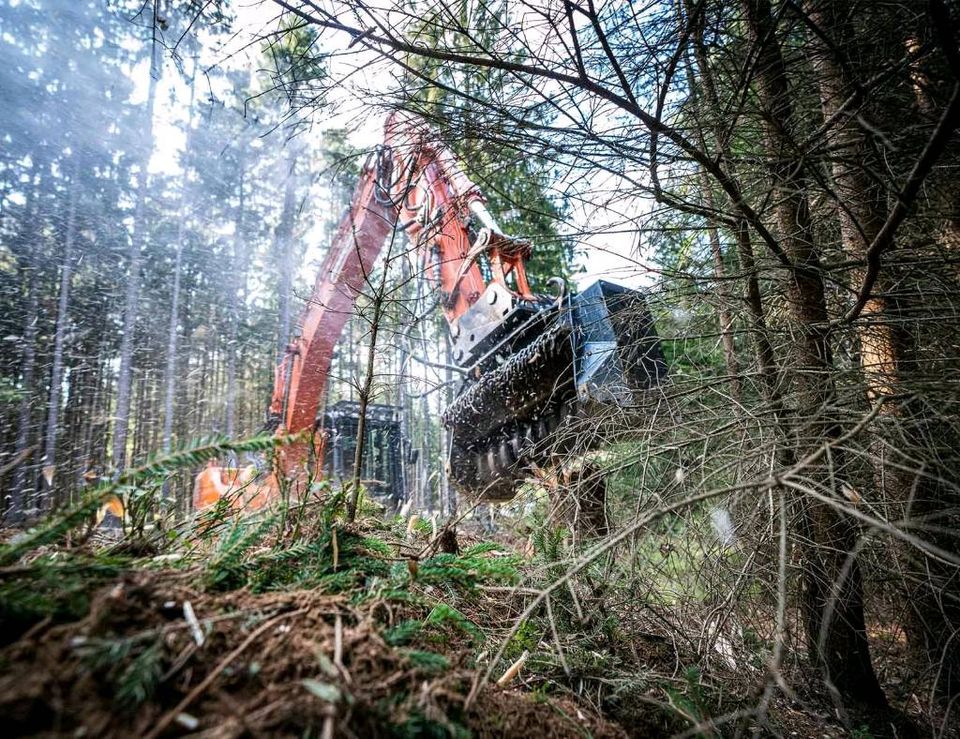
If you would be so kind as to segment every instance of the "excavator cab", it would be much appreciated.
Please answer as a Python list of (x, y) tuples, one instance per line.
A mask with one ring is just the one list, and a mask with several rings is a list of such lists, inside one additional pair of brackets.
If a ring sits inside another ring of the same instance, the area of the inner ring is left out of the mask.
[[(365, 440), (362, 458), (360, 479), (369, 494), (387, 504), (388, 508), (396, 507), (403, 499), (406, 489), (400, 416), (402, 409), (397, 406), (384, 404), (370, 404), (366, 407)], [(324, 413), (323, 427), (327, 436), (324, 448), (323, 477), (336, 481), (353, 479), (359, 420), (361, 409), (359, 403), (347, 400), (341, 400), (331, 405)]]

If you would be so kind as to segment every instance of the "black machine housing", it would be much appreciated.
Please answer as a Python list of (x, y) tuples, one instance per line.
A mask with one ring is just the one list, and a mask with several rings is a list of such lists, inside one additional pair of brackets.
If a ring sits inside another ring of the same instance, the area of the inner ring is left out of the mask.
[(510, 293), (493, 284), (479, 301), (454, 329), (455, 359), (469, 370), (457, 397), (444, 412), (443, 422), (453, 432), (449, 466), (454, 483), (467, 495), (488, 500), (503, 500), (511, 498), (532, 464), (545, 464), (553, 446), (549, 443), (566, 417), (585, 414), (598, 406), (629, 406), (637, 394), (659, 386), (668, 373), (653, 320), (641, 292), (606, 281), (599, 280), (577, 295), (543, 299), (539, 302), (509, 301)]
[[(366, 408), (365, 435), (366, 439), (361, 465), (361, 481), (369, 492), (379, 498), (388, 498), (391, 503), (402, 501), (405, 495), (404, 467), (402, 463), (403, 445), (400, 418), (401, 409), (397, 406), (382, 404), (368, 404)], [(342, 481), (351, 479), (353, 475), (360, 411), (360, 403), (343, 399), (326, 408), (323, 419), (323, 427), (328, 436), (324, 451), (324, 476), (328, 479)]]

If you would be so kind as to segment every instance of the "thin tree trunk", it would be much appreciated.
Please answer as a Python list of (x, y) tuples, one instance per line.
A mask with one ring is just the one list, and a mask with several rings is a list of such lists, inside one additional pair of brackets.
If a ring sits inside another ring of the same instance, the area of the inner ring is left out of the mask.
[(102, 421), (109, 413), (109, 403), (108, 396), (110, 383), (107, 377), (106, 365), (107, 343), (105, 337), (97, 348), (93, 359), (95, 368), (91, 385), (93, 397), (90, 406), (90, 411), (85, 420), (82, 469), (81, 476), (94, 476), (102, 474), (104, 470), (102, 463), (106, 454), (106, 445), (103, 438), (109, 424)]
[(280, 221), (277, 228), (277, 240), (280, 275), (278, 294), (278, 309), (279, 317), (276, 352), (276, 360), (279, 364), (284, 358), (288, 344), (291, 340), (292, 319), (293, 259), (293, 233), (296, 214), (296, 182), (295, 175), (297, 154), (291, 145), (288, 156), (283, 205)]
[[(65, 462), (60, 463), (61, 471), (59, 481), (62, 491), (58, 503), (72, 504), (76, 499), (76, 494), (82, 485), (82, 476), (86, 459), (84, 453), (86, 438), (85, 433), (87, 420), (92, 412), (92, 403), (96, 395), (95, 388), (91, 380), (93, 372), (85, 357), (80, 359), (70, 370), (69, 392), (65, 402), (64, 424), (66, 436), (65, 443), (70, 452)], [(81, 347), (76, 347), (80, 352), (85, 350)]]
[(135, 421), (132, 427), (132, 459), (141, 459), (145, 449), (145, 430), (148, 423), (148, 393), (147, 389), (150, 376), (150, 368), (142, 368), (136, 375), (136, 378), (132, 401), (134, 412), (133, 416)]
[(243, 159), (241, 154), (240, 163), (239, 196), (238, 205), (235, 215), (235, 232), (232, 244), (231, 275), (228, 299), (229, 323), (226, 359), (226, 407), (225, 432), (228, 438), (233, 438), (235, 434), (235, 410), (237, 390), (237, 353), (239, 337), (240, 307), (240, 286), (245, 268), (242, 256), (243, 250), (244, 208), (245, 210)]
[[(725, 364), (729, 380), (731, 396), (736, 405), (735, 412), (739, 413), (742, 406), (742, 388), (739, 367), (737, 361), (733, 330), (733, 316), (726, 298), (721, 294), (725, 288), (726, 271), (719, 233), (716, 223), (710, 223), (707, 228), (710, 247), (714, 265), (714, 275), (716, 279), (716, 295), (719, 303), (718, 313)], [(716, 209), (708, 174), (701, 168), (700, 176), (706, 207), (712, 211)]]
[(423, 473), (421, 480), (420, 498), (422, 510), (433, 510), (433, 498), (430, 484), (432, 465), (432, 445), (430, 441), (430, 420), (429, 397), (425, 391), (421, 396), (421, 423), (422, 432), (419, 436), (422, 440), (422, 449)]
[[(166, 362), (164, 381), (164, 419), (162, 437), (162, 450), (168, 454), (172, 448), (173, 428), (177, 379), (179, 306), (180, 302), (182, 259), (186, 234), (187, 218), (186, 210), (188, 182), (187, 172), (185, 168), (181, 177), (178, 213), (178, 226), (174, 266), (173, 283), (171, 291), (170, 315), (168, 326)], [(187, 110), (187, 126), (191, 126), (195, 99), (197, 63), (195, 59), (191, 76), (189, 99)], [(190, 150), (192, 129), (188, 129), (186, 149)], [(168, 495), (168, 486), (164, 485), (164, 494)]]
[(373, 293), (371, 309), (372, 313), (368, 341), (365, 372), (363, 381), (358, 389), (359, 403), (356, 445), (354, 457), (354, 471), (347, 503), (347, 520), (352, 523), (355, 519), (359, 498), (363, 457), (366, 444), (366, 418), (367, 410), (373, 394), (379, 331), (384, 314), (387, 286), (397, 234), (395, 230), (391, 235), (381, 269), (379, 283)]
[[(148, 166), (153, 144), (153, 122), (156, 93), (159, 71), (158, 48), (151, 44), (150, 50), (151, 58), (145, 116), (146, 125), (138, 179), (137, 194), (128, 259), (128, 271), (117, 385), (117, 395), (112, 444), (112, 462), (116, 475), (121, 474), (126, 464), (127, 442), (131, 400), (134, 342), (139, 309), (140, 272), (141, 254), (145, 241), (145, 210), (148, 187)], [(151, 24), (157, 21), (151, 15)]]
[[(407, 445), (410, 438), (410, 405), (407, 379), (410, 371), (408, 365), (410, 361), (413, 323), (405, 327), (399, 347), (400, 356), (399, 361), (399, 375), (397, 379), (397, 396), (396, 403), (400, 409), (400, 469), (403, 480), (402, 500), (396, 501), (398, 508), (404, 504), (409, 496), (407, 486), (409, 480), (407, 454)], [(408, 288), (410, 284), (411, 274), (409, 259), (405, 257), (402, 262), (401, 269), (401, 276), (403, 288), (403, 299), (410, 300)], [(418, 311), (418, 302), (413, 300), (414, 309)]]
[(9, 520), (15, 523), (23, 521), (32, 505), (30, 498), (30, 482), (34, 466), (29, 462), (34, 382), (36, 367), (36, 350), (37, 326), (39, 319), (39, 297), (36, 253), (39, 249), (38, 241), (40, 232), (38, 222), (41, 216), (39, 201), (43, 181), (42, 174), (44, 166), (41, 162), (38, 166), (41, 177), (30, 192), (30, 201), (26, 206), (26, 218), (23, 229), (22, 278), (26, 285), (24, 321), (21, 337), (22, 347), (20, 370), (21, 397), (19, 407), (14, 449), (14, 458), (20, 461), (15, 469), (11, 483), (11, 496)]
[[(735, 401), (737, 414), (742, 406), (742, 385), (736, 353), (733, 330), (733, 314), (727, 299), (723, 294), (726, 280), (726, 269), (717, 219), (708, 219), (707, 231), (714, 267), (714, 275), (716, 282), (717, 309), (726, 370), (729, 378), (731, 398)], [(709, 175), (703, 168), (699, 167), (700, 184), (705, 206), (710, 212), (716, 212), (716, 204)], [(691, 64), (687, 64), (687, 79), (690, 90), (695, 93), (697, 88)], [(702, 24), (696, 24), (695, 34), (699, 34), (694, 43), (702, 39)], [(696, 99), (698, 111), (705, 111), (707, 106), (700, 104), (698, 95)], [(700, 143), (705, 148), (706, 138), (701, 132)], [(686, 12), (690, 13), (689, 0)]]
[[(743, 0), (750, 38), (758, 50), (754, 71), (774, 189), (773, 213), (781, 244), (794, 265), (789, 274), (788, 300), (790, 311), (801, 335), (794, 345), (796, 415), (794, 441), (798, 459), (807, 455), (838, 434), (838, 425), (826, 414), (836, 401), (824, 287), (806, 193), (807, 184), (793, 150), (791, 136), (793, 117), (785, 66), (768, 0)], [(804, 550), (803, 609), (810, 661), (823, 672), (826, 683), (843, 695), (870, 704), (884, 706), (886, 701), (872, 667), (865, 626), (861, 574), (855, 555), (857, 532), (851, 521), (829, 505), (801, 497), (795, 500)], [(818, 485), (834, 490), (838, 484), (830, 472), (818, 464), (809, 468), (807, 475)], [(834, 454), (836, 469), (843, 466)]]
[(185, 218), (181, 212), (175, 256), (173, 280), (171, 295), (170, 314), (168, 328), (164, 400), (164, 419), (162, 439), (162, 447), (165, 452), (170, 452), (172, 448), (173, 429), (176, 382), (178, 341), (179, 305), (180, 299), (182, 258), (185, 235)]
[(39, 304), (37, 276), (33, 265), (28, 265), (25, 270), (25, 278), (27, 283), (26, 307), (22, 337), (23, 347), (21, 370), (21, 388), (22, 396), (20, 401), (15, 448), (15, 459), (21, 460), (14, 472), (11, 491), (12, 496), (10, 520), (14, 522), (23, 521), (28, 509), (33, 507), (30, 499), (30, 482), (33, 467), (27, 458), (30, 441), (32, 422), (32, 401), (34, 378), (36, 367), (36, 344)]
[[(359, 500), (362, 470), (362, 462), (366, 444), (366, 419), (367, 409), (372, 396), (375, 365), (375, 357), (382, 313), (383, 283), (381, 288), (374, 297), (372, 321), (370, 329), (367, 352), (367, 364), (363, 382), (358, 390), (359, 400), (358, 417), (353, 476), (347, 506), (347, 520), (352, 523), (355, 519)], [(384, 266), (384, 275), (388, 271)], [(385, 281), (385, 275), (380, 282)]]
[[(441, 467), (441, 488), (443, 492), (444, 508), (443, 513), (447, 516), (452, 517), (456, 515), (457, 507), (456, 493), (450, 482), (446, 460), (452, 445), (452, 431), (445, 426), (441, 427), (441, 436), (443, 440), (443, 463)], [(444, 391), (445, 405), (449, 405), (453, 399), (453, 369), (454, 363), (450, 333), (444, 325), (441, 331), (445, 351), (444, 358), (445, 372), (444, 376), (445, 386)]]
[[(78, 163), (74, 162), (63, 254), (57, 314), (55, 328), (51, 375), (47, 406), (47, 418), (44, 455), (43, 460), (45, 485), (40, 504), (41, 509), (48, 509), (58, 502), (53, 500), (57, 460), (56, 452), (60, 406), (60, 399), (63, 369), (63, 348), (67, 329), (69, 298), (73, 267), (73, 252), (76, 229), (76, 204), (79, 186), (75, 179), (78, 173)], [(74, 157), (79, 158), (79, 154), (75, 152)]]
[[(733, 233), (737, 259), (745, 278), (745, 301), (750, 319), (751, 333), (764, 395), (774, 416), (776, 426), (781, 427), (783, 418), (783, 402), (776, 354), (770, 338), (749, 225), (737, 208), (731, 207), (735, 214)], [(737, 170), (731, 154), (728, 133), (724, 126), (724, 112), (720, 103), (705, 45), (702, 16), (689, 0), (683, 0), (686, 14), (692, 25), (691, 38), (703, 94), (698, 100), (701, 117), (707, 119), (707, 126), (713, 133), (713, 143), (727, 170), (733, 175)], [(735, 205), (727, 198), (729, 207)], [(710, 192), (710, 188), (705, 186), (705, 191)]]

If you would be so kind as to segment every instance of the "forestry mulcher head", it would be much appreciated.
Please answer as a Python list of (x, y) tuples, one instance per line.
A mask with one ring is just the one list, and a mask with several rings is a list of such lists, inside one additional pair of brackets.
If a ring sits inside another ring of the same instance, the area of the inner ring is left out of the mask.
[(590, 434), (574, 434), (565, 422), (572, 417), (584, 417), (595, 407), (632, 406), (637, 394), (658, 386), (666, 374), (666, 366), (650, 313), (640, 292), (600, 280), (577, 295), (522, 301), (494, 282), (453, 328), (455, 360), (467, 369), (467, 377), (457, 397), (444, 412), (443, 422), (452, 433), (450, 464), (451, 477), (462, 493), (474, 498), (491, 501), (511, 499), (534, 465), (545, 466), (556, 451), (585, 452), (605, 440), (603, 429), (592, 429)]

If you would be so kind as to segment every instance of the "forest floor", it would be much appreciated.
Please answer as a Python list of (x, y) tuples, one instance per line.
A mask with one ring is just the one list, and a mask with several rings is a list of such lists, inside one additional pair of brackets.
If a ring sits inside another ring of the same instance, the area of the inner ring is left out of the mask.
[[(590, 598), (596, 583), (556, 590), (551, 600), (539, 599), (536, 584), (556, 575), (558, 538), (533, 537), (533, 547), (504, 535), (489, 541), (469, 532), (436, 531), (431, 522), (388, 520), (372, 513), (345, 525), (337, 500), (293, 513), (234, 518), (221, 512), (161, 537), (115, 540), (99, 535), (73, 537), (23, 550), (23, 533), (9, 532), (1, 553), (18, 555), (0, 570), (0, 710), (8, 735), (101, 736), (331, 736), (576, 737), (774, 735), (806, 737), (908, 735), (868, 716), (841, 723), (828, 698), (807, 682), (804, 694), (774, 692), (764, 713), (752, 710), (765, 699), (737, 664), (702, 673), (697, 656), (651, 616), (609, 598)], [(896, 633), (888, 633), (882, 665), (901, 665)], [(904, 676), (903, 710), (909, 713), (912, 687)], [(885, 684), (897, 684), (898, 676), (884, 673)], [(914, 723), (924, 725), (918, 701)]]

